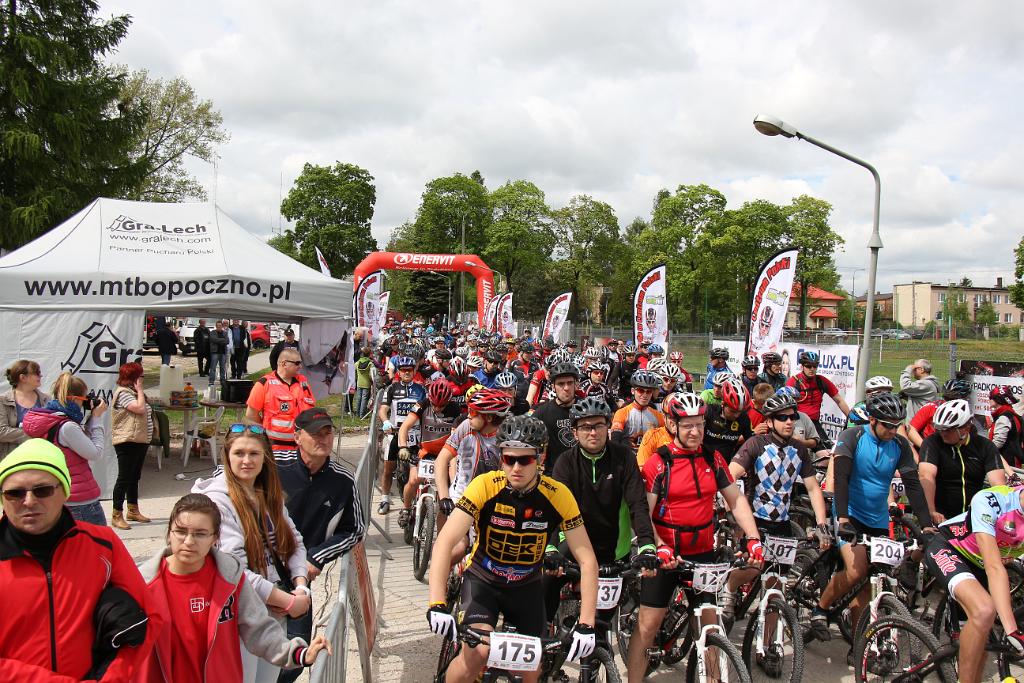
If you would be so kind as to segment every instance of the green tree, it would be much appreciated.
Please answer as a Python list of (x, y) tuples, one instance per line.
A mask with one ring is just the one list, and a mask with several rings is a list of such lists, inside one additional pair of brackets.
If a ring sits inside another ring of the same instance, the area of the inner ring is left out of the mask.
[(299, 253), (296, 247), (294, 236), (291, 231), (287, 231), (281, 234), (273, 236), (266, 241), (268, 245), (298, 261), (302, 261)]
[(1019, 309), (1024, 310), (1024, 237), (1022, 237), (1015, 250), (1015, 283), (1010, 285), (1009, 290), (1010, 299)]
[(544, 194), (537, 186), (528, 181), (519, 180), (508, 182), (490, 194), (492, 221), (487, 230), (487, 243), (482, 255), (493, 268), (503, 274), (507, 283), (513, 283), (519, 274), (532, 272), (541, 268), (550, 257), (555, 244), (555, 237), (549, 222), (549, 211)]
[(839, 276), (835, 266), (834, 257), (835, 249), (844, 243), (844, 239), (832, 229), (829, 223), (832, 206), (826, 201), (805, 195), (793, 199), (787, 210), (790, 243), (799, 250), (795, 280), (800, 286), (800, 327), (805, 329), (807, 314), (807, 293), (811, 284), (830, 290), (838, 286)]
[(966, 296), (961, 288), (951, 285), (947, 288), (946, 295), (946, 299), (944, 307), (944, 318), (951, 321), (955, 324), (966, 324), (971, 322), (970, 313), (967, 302)]
[(319, 246), (335, 278), (340, 278), (351, 274), (358, 263), (369, 253), (377, 248), (376, 241), (371, 235), (371, 224), (376, 198), (373, 176), (367, 171), (355, 165), (338, 162), (332, 167), (305, 164), (301, 173), (281, 205), (281, 213), (287, 219), (295, 223), (294, 228), (285, 234), (291, 236), (303, 263), (319, 271), (315, 250)]
[(465, 227), (466, 253), (479, 253), (485, 245), (486, 237), (485, 233), (490, 220), (490, 210), (487, 191), (478, 172), (474, 172), (480, 180), (457, 173), (452, 176), (434, 179), (428, 183), (422, 196), (415, 223), (415, 230), (411, 236), (419, 253), (454, 253), (460, 251), (463, 231)]
[[(407, 293), (401, 310), (415, 317), (427, 320), (434, 315), (447, 315), (449, 311), (449, 296), (454, 296), (455, 281), (455, 274), (446, 275), (438, 272), (422, 271), (411, 271), (409, 275), (409, 283)], [(452, 310), (457, 303), (452, 302)]]
[(971, 278), (964, 276), (959, 283), (959, 287), (964, 289), (973, 287), (973, 282)]
[(562, 279), (573, 292), (573, 314), (579, 309), (580, 294), (587, 287), (608, 284), (621, 252), (621, 240), (618, 221), (611, 206), (586, 195), (578, 195), (571, 198), (567, 206), (552, 212), (552, 226), (557, 244), (553, 255), (562, 274)]
[(98, 18), (98, 3), (92, 0), (10, 0), (0, 5), (0, 248), (13, 249), (37, 237), (98, 196), (120, 196), (137, 184), (144, 173), (144, 163), (129, 160), (129, 151), (146, 117), (143, 109), (120, 99), (127, 75), (100, 62), (125, 37), (131, 20), (126, 14), (103, 20)]
[(141, 182), (124, 194), (125, 198), (146, 201), (176, 202), (192, 199), (206, 200), (206, 191), (194, 176), (185, 171), (184, 163), (189, 157), (210, 163), (214, 161), (215, 147), (227, 141), (230, 135), (222, 129), (223, 119), (210, 100), (199, 100), (190, 84), (182, 78), (167, 80), (151, 78), (146, 70), (132, 72), (122, 91), (124, 101), (141, 105), (147, 113), (147, 120), (135, 137), (129, 154), (131, 159), (142, 164), (147, 172)]
[(987, 300), (977, 307), (974, 313), (974, 321), (977, 326), (995, 326), (999, 321), (999, 316), (992, 302)]

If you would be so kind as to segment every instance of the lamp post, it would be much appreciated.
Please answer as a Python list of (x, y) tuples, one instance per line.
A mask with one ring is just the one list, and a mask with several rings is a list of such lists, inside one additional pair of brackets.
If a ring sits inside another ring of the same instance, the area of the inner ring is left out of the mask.
[(854, 326), (856, 303), (856, 296), (855, 292), (856, 280), (856, 272), (865, 272), (864, 268), (841, 267), (840, 270), (846, 269), (847, 270), (851, 270), (852, 279), (851, 292), (851, 300), (852, 304), (850, 320), (850, 329), (853, 330)]
[(867, 246), (869, 250), (868, 283), (864, 324), (864, 332), (857, 365), (857, 380), (856, 395), (859, 400), (864, 398), (864, 385), (867, 379), (870, 360), (870, 334), (873, 324), (874, 295), (876, 284), (878, 253), (883, 246), (879, 232), (880, 188), (880, 178), (876, 169), (868, 163), (821, 141), (802, 133), (794, 127), (775, 117), (758, 114), (752, 122), (758, 132), (768, 136), (782, 135), (787, 138), (798, 138), (839, 156), (868, 170), (872, 175), (875, 186), (873, 213), (873, 229)]
[[(465, 273), (461, 271), (460, 276), (460, 300), (459, 317), (460, 321), (464, 314)], [(465, 229), (466, 213), (463, 211), (461, 222), (461, 249), (460, 254), (465, 254)], [(451, 325), (450, 320), (448, 325)]]

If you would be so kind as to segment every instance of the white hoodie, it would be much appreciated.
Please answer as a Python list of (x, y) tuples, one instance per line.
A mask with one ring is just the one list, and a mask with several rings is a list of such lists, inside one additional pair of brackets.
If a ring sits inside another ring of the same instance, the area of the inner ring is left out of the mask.
[[(221, 468), (210, 479), (197, 479), (190, 492), (205, 494), (217, 505), (221, 513), (222, 519), (218, 548), (222, 552), (234, 555), (244, 567), (248, 565), (244, 538), (240, 522), (227, 488), (226, 478)], [(297, 548), (285, 564), (293, 577), (307, 577), (308, 571), (305, 546), (302, 538), (288, 514), (287, 509), (283, 507), (282, 512), (297, 542)], [(269, 563), (263, 576), (246, 568), (246, 577), (264, 603), (269, 599), (273, 589), (280, 578), (273, 563)]]

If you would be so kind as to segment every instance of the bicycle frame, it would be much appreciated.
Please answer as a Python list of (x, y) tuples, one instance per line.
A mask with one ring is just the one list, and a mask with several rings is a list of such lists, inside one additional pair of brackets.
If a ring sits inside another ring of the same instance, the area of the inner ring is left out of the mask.
[[(777, 597), (785, 603), (786, 598), (785, 594), (780, 588), (766, 588), (767, 583), (772, 579), (776, 580), (782, 585), (786, 585), (779, 571), (767, 571), (761, 574), (761, 589), (762, 593), (758, 603), (758, 617), (754, 640), (756, 647), (756, 651), (760, 656), (765, 654), (764, 636), (766, 627), (768, 604), (773, 597)], [(782, 639), (783, 620), (777, 620), (775, 626), (775, 638), (777, 642)]]
[[(693, 610), (692, 618), (697, 620), (701, 625), (698, 637), (693, 641), (697, 660), (697, 681), (703, 683), (707, 682), (707, 663), (705, 659), (707, 635), (712, 632), (717, 632), (727, 639), (727, 635), (721, 624), (722, 609), (716, 604), (708, 602), (703, 602)], [(716, 617), (713, 623), (703, 624), (702, 619), (704, 610), (715, 610)], [(719, 662), (719, 671), (726, 671), (728, 667)]]
[(430, 499), (436, 503), (436, 495), (433, 490), (433, 482), (420, 480), (415, 500), (413, 517), (409, 522), (413, 527), (414, 531), (413, 535), (414, 539), (419, 540), (420, 526), (418, 523), (423, 513), (424, 501)]

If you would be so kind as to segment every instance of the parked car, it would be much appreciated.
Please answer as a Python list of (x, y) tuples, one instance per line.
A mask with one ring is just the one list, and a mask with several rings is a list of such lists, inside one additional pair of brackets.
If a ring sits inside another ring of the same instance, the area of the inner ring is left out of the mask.
[(915, 340), (920, 340), (924, 339), (924, 330), (914, 330), (911, 334), (911, 338)]
[(250, 323), (249, 330), (253, 349), (263, 349), (268, 348), (271, 344), (271, 334), (269, 324), (265, 323)]
[(844, 339), (848, 336), (847, 332), (841, 329), (837, 328), (833, 328), (831, 329), (827, 329), (820, 332), (819, 333), (820, 336), (825, 337), (836, 339)]

